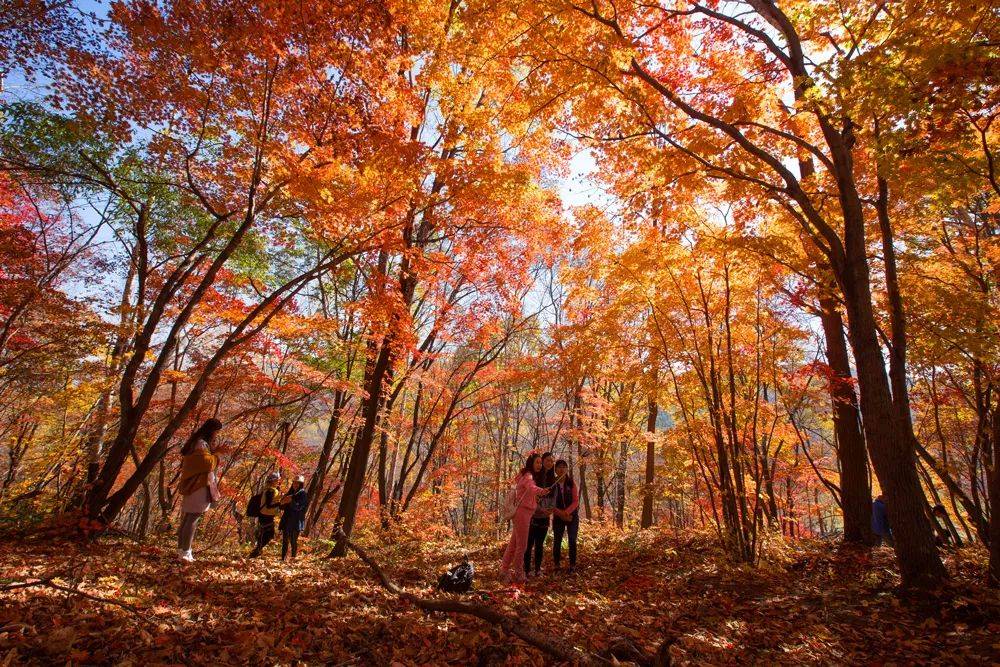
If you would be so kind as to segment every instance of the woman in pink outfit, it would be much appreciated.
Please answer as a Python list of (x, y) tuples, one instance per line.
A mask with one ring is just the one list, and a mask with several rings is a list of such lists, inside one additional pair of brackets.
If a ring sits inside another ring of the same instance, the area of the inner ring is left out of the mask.
[(506, 583), (523, 583), (526, 579), (524, 568), (524, 554), (527, 546), (530, 521), (536, 508), (538, 496), (546, 494), (549, 489), (536, 486), (532, 474), (541, 472), (542, 466), (541, 458), (538, 453), (530, 455), (515, 480), (515, 492), (519, 501), (512, 523), (511, 537), (503, 556), (500, 571), (501, 579)]

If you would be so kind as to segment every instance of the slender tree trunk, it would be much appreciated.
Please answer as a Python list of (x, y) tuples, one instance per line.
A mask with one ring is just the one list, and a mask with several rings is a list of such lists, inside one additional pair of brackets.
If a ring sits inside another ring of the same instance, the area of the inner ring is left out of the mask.
[(656, 423), (658, 408), (655, 398), (651, 396), (648, 402), (647, 426), (646, 430), (649, 435), (646, 449), (645, 482), (641, 520), (641, 529), (650, 528), (653, 524), (653, 487), (655, 476), (655, 444), (653, 439), (656, 429)]
[(620, 444), (619, 457), (616, 474), (617, 480), (615, 518), (616, 525), (620, 528), (624, 528), (625, 505), (626, 499), (626, 468), (628, 449), (628, 439), (623, 439)]
[(993, 433), (992, 444), (992, 468), (989, 472), (988, 479), (988, 495), (991, 507), (989, 530), (990, 541), (989, 546), (989, 569), (988, 582), (991, 588), (1000, 588), (1000, 396), (998, 396), (996, 407), (994, 410), (992, 428)]
[(347, 553), (347, 541), (352, 533), (361, 494), (363, 489), (370, 451), (375, 437), (382, 401), (383, 383), (392, 360), (392, 340), (387, 336), (376, 351), (372, 345), (373, 358), (365, 385), (366, 395), (362, 409), (363, 423), (358, 431), (343, 487), (337, 522), (338, 533), (347, 536), (338, 539), (331, 556), (342, 557)]
[[(313, 506), (313, 510), (319, 505), (319, 495), (324, 489), (329, 462), (335, 441), (340, 419), (342, 391), (338, 390), (335, 394), (333, 411), (329, 420), (320, 456), (308, 487), (308, 502)], [(316, 517), (314, 511), (307, 514), (309, 520), (305, 526), (304, 535), (308, 536)]]
[(603, 474), (599, 470), (595, 472), (597, 489), (597, 506), (600, 521), (604, 519), (605, 498), (606, 488)]
[(592, 515), (591, 502), (586, 479), (587, 479), (586, 470), (587, 466), (582, 461), (579, 465), (579, 473), (580, 495), (584, 508), (584, 515), (587, 520), (592, 520)]

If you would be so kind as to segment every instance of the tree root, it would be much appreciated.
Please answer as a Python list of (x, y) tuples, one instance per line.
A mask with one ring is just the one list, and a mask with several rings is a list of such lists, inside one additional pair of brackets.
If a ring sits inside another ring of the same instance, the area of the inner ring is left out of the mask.
[(118, 606), (135, 614), (142, 615), (144, 610), (126, 603), (97, 596), (87, 593), (76, 588), (61, 585), (54, 582), (55, 576), (50, 576), (27, 582), (17, 582), (0, 587), (0, 592), (5, 592), (39, 586), (51, 588), (63, 592), (80, 596), (93, 601)]
[(553, 639), (527, 627), (522, 620), (501, 613), (489, 607), (483, 605), (452, 600), (425, 599), (406, 591), (394, 583), (374, 559), (361, 547), (340, 533), (339, 537), (345, 540), (347, 547), (353, 551), (372, 569), (383, 588), (422, 609), (431, 612), (456, 613), (475, 617), (500, 627), (505, 633), (515, 636), (556, 659), (578, 665), (609, 665), (611, 661), (570, 646), (568, 642)]

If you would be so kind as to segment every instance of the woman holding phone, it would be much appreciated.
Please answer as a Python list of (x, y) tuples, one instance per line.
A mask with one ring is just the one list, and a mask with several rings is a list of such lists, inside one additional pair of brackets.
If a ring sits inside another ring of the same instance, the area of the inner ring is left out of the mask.
[(533, 514), (529, 525), (528, 540), (524, 556), (524, 565), (526, 576), (532, 576), (532, 556), (534, 556), (534, 563), (533, 572), (535, 577), (540, 576), (544, 550), (544, 545), (548, 532), (555, 504), (554, 487), (556, 482), (555, 461), (552, 452), (547, 452), (541, 456), (542, 466), (541, 471), (533, 474), (536, 486), (550, 490), (546, 494), (538, 498), (537, 506)]
[(534, 476), (541, 473), (543, 468), (540, 455), (532, 452), (515, 479), (514, 491), (517, 499), (517, 509), (511, 521), (512, 527), (510, 539), (502, 559), (500, 571), (501, 579), (507, 583), (523, 583), (526, 579), (524, 564), (524, 556), (527, 546), (530, 522), (537, 506), (537, 498), (548, 493), (550, 489), (541, 487), (535, 483)]

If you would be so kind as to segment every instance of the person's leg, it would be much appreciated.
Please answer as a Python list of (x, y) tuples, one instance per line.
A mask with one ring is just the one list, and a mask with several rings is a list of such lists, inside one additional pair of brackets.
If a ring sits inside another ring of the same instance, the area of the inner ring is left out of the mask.
[(572, 569), (576, 567), (577, 547), (577, 539), (579, 527), (579, 517), (576, 515), (568, 525), (568, 540), (569, 544), (568, 548), (569, 566)]
[(539, 521), (536, 538), (534, 544), (534, 570), (537, 575), (540, 571), (544, 554), (544, 544), (548, 533), (549, 523), (547, 519), (543, 523)]
[(254, 547), (248, 556), (251, 558), (257, 557), (260, 553), (264, 530), (264, 526), (258, 521), (255, 533), (255, 540)]
[(297, 556), (297, 542), (299, 535), (299, 531), (294, 528), (288, 531), (288, 535), (291, 543), (291, 558), (294, 560)]
[(532, 571), (532, 556), (534, 556), (534, 564), (533, 571), (537, 574), (540, 568), (541, 562), (541, 551), (544, 545), (545, 532), (547, 532), (547, 524), (542, 524), (540, 520), (533, 519), (530, 526), (529, 542), (525, 554), (525, 564), (526, 572)]
[(529, 521), (527, 538), (523, 555), (523, 562), (524, 570), (526, 575), (531, 572), (531, 557), (535, 536), (535, 525), (533, 520)]
[(198, 526), (203, 514), (199, 513), (193, 515), (191, 520), (190, 531), (190, 536), (188, 542), (187, 550), (190, 554), (192, 548), (193, 542), (196, 536)]
[(253, 551), (251, 552), (250, 557), (258, 557), (273, 538), (275, 529), (273, 521), (268, 523), (261, 522), (259, 526), (257, 544)]
[(190, 552), (191, 550), (196, 531), (197, 526), (202, 514), (194, 513), (184, 513), (179, 534), (179, 547), (181, 551)]
[(187, 512), (183, 512), (178, 531), (178, 547), (181, 552), (184, 552), (190, 548), (191, 541), (190, 528), (190, 519), (192, 515)]
[(553, 562), (555, 570), (560, 568), (562, 539), (565, 531), (566, 525), (563, 521), (557, 518), (553, 518), (553, 534), (554, 538), (553, 551)]
[(271, 524), (265, 527), (262, 543), (261, 549), (265, 548), (275, 537), (275, 527), (273, 521)]
[(185, 551), (184, 545), (186, 541), (187, 524), (188, 518), (188, 513), (182, 511), (181, 520), (178, 527), (178, 548), (181, 552)]
[(502, 559), (501, 570), (504, 581), (509, 582), (522, 582), (525, 578), (525, 572), (523, 568), (523, 560), (527, 545), (530, 519), (530, 513), (519, 511), (513, 519), (511, 537)]
[(282, 531), (281, 561), (286, 560), (287, 556), (290, 539), (289, 531), (287, 530)]

